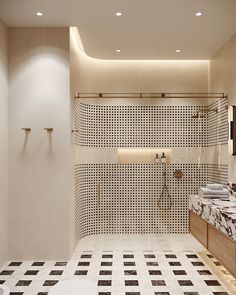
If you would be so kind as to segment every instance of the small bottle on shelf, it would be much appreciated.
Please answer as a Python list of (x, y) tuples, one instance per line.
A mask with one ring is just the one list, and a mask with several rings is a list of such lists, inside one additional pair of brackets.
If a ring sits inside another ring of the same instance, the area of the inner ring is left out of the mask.
[(157, 153), (155, 159), (155, 163), (157, 163), (157, 165), (160, 161), (160, 159)]
[(166, 164), (166, 157), (164, 152), (163, 151), (161, 158), (161, 162), (162, 164)]

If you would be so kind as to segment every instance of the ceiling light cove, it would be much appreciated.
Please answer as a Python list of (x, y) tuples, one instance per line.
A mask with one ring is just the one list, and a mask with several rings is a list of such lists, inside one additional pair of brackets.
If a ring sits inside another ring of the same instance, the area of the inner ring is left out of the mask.
[(180, 53), (181, 51), (182, 50), (178, 49), (177, 48), (176, 53)]
[(197, 12), (196, 11), (195, 16), (199, 17), (202, 16), (202, 12)]
[(122, 17), (122, 12), (116, 12), (116, 16), (120, 17), (121, 15)]
[(43, 13), (41, 12), (37, 12), (36, 15), (39, 16), (43, 16)]
[(116, 52), (119, 53), (122, 51), (119, 49), (117, 49)]

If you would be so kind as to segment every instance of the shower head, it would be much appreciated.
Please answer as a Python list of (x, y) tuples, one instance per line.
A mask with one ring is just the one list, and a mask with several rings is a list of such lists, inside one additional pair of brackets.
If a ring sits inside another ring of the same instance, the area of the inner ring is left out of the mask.
[(196, 119), (200, 119), (207, 118), (203, 115), (201, 113), (200, 115), (198, 111), (196, 115), (192, 115), (191, 118)]

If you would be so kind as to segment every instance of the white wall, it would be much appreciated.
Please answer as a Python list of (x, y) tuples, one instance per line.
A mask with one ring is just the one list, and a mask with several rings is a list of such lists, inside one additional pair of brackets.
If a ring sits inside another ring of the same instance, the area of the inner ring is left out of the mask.
[[(73, 189), (72, 191), (74, 173), (73, 160), (73, 149), (71, 137), (70, 114), (70, 89), (69, 48), (69, 30), (65, 28), (9, 28), (9, 35), (9, 158), (10, 179), (9, 198), (10, 218), (9, 222), (10, 232), (10, 245), (9, 249), (11, 259), (68, 259), (72, 247), (70, 241), (72, 241), (71, 234), (72, 225), (70, 216), (73, 199)], [(33, 130), (27, 135), (20, 129), (27, 126)], [(54, 131), (51, 135), (44, 131), (44, 127), (53, 127)]]
[(8, 215), (8, 69), (7, 46), (7, 30), (5, 26), (0, 19), (0, 266), (7, 259), (8, 235), (8, 221), (7, 223)]
[[(224, 46), (214, 57), (211, 61), (210, 65), (211, 87), (211, 91), (218, 92), (225, 92), (229, 97), (229, 104), (236, 105), (236, 33), (232, 37)], [(236, 156), (229, 155), (228, 159), (229, 163), (229, 182), (236, 182)]]
[(78, 34), (75, 28), (71, 28), (71, 70), (72, 88), (74, 93), (79, 92), (136, 92), (208, 92), (208, 79), (209, 61), (184, 61), (180, 60), (176, 61), (155, 61), (149, 60), (145, 61), (113, 60), (101, 60), (89, 57), (83, 52)]

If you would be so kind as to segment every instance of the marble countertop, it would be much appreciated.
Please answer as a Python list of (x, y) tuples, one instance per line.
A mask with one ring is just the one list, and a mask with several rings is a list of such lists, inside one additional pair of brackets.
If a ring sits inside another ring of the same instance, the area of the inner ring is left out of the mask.
[(190, 208), (193, 212), (200, 216), (209, 223), (215, 227), (220, 230), (234, 240), (236, 240), (236, 198), (230, 197), (229, 201), (217, 199), (210, 199), (193, 195), (195, 196), (190, 196), (190, 200), (189, 204)]

